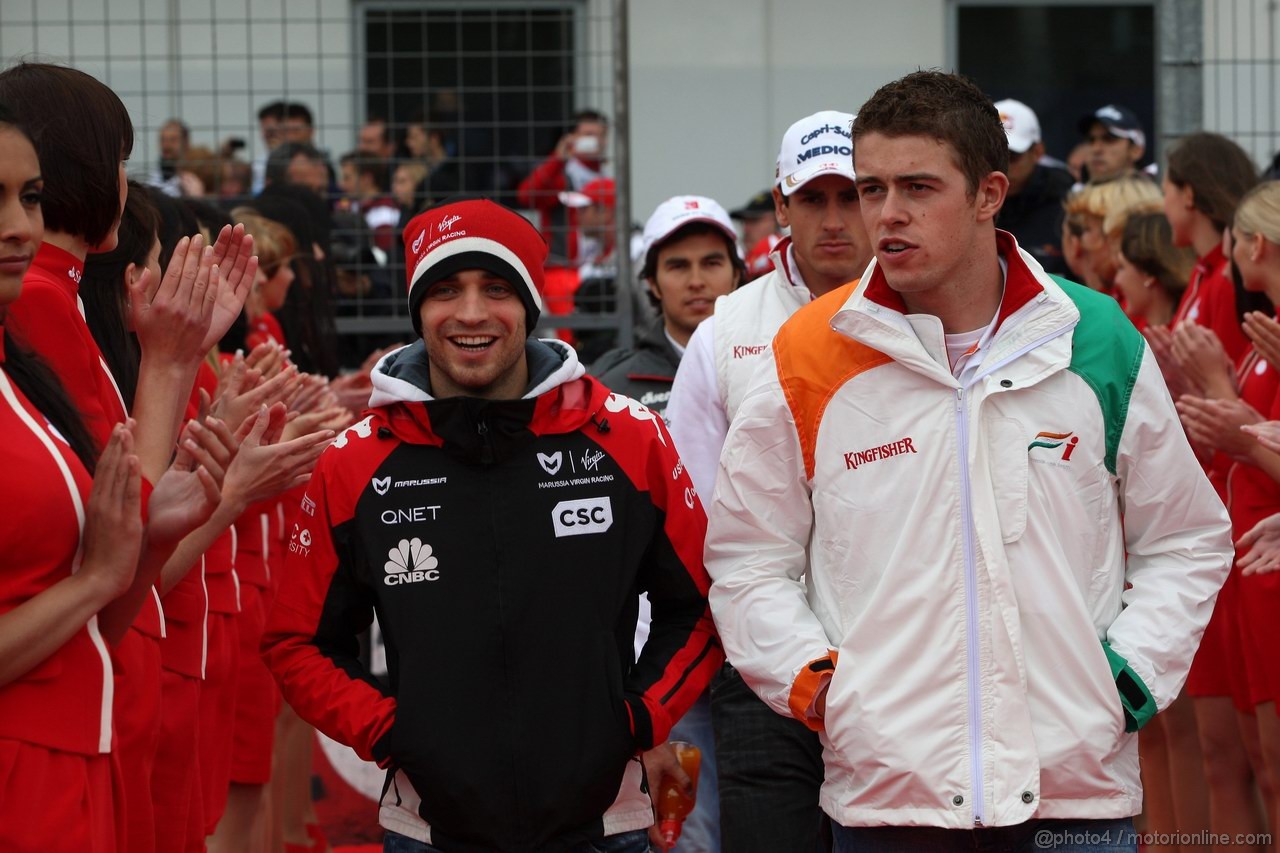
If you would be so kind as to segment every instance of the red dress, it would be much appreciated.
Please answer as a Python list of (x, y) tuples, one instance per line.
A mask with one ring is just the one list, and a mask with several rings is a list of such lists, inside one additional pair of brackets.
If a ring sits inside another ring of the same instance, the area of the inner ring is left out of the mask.
[[(1280, 573), (1243, 576), (1233, 567), (1237, 587), (1236, 604), (1236, 622), (1251, 707), (1280, 698), (1280, 661), (1275, 654), (1280, 647), (1280, 621), (1275, 617), (1280, 611)], [(1237, 539), (1265, 518), (1280, 511), (1280, 484), (1258, 468), (1243, 462), (1234, 462), (1229, 469), (1227, 483), (1228, 507), (1233, 527), (1233, 538)], [(1280, 419), (1280, 374), (1251, 349), (1241, 361), (1238, 376), (1241, 399), (1270, 420)]]
[[(78, 291), (84, 264), (77, 257), (49, 243), (42, 243), (24, 279), (22, 294), (8, 309), (6, 326), (17, 342), (34, 351), (58, 376), (98, 447), (104, 447), (114, 426), (125, 421), (127, 407), (85, 321)], [(116, 740), (113, 751), (120, 770), (129, 850), (144, 853), (152, 849), (153, 827), (151, 781), (161, 714), (160, 640), (164, 635), (164, 615), (155, 590), (113, 652), (119, 665), (116, 675)], [(144, 508), (151, 487), (143, 483)]]
[[(1252, 708), (1239, 638), (1237, 591), (1238, 572), (1233, 571), (1221, 590), (1188, 677), (1185, 691), (1192, 697), (1231, 696), (1237, 709), (1248, 710)], [(1187, 288), (1183, 293), (1170, 328), (1175, 328), (1182, 322), (1193, 322), (1213, 331), (1234, 363), (1240, 365), (1250, 345), (1236, 316), (1235, 290), (1229, 275), (1227, 259), (1218, 245), (1197, 261)], [(1215, 458), (1205, 466), (1206, 473), (1225, 505), (1229, 502), (1227, 475), (1232, 462), (1221, 454), (1215, 454)]]
[[(54, 653), (25, 674), (0, 688), (0, 851), (86, 850), (115, 851), (118, 819), (113, 793), (110, 750), (113, 732), (113, 663), (94, 616)], [(0, 524), (5, 559), (0, 566), (0, 613), (7, 613), (75, 572), (91, 479), (81, 462), (3, 370), (3, 332), (0, 327)]]

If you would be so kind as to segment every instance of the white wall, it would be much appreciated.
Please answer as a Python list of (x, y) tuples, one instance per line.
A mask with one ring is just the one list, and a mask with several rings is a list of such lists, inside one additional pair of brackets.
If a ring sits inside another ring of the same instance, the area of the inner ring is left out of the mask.
[(945, 48), (945, 0), (898, 0), (892, 4), (862, 0), (633, 0), (630, 6), (634, 218), (641, 223), (659, 202), (674, 194), (694, 193), (712, 196), (731, 210), (772, 183), (779, 144), (788, 125), (823, 108), (855, 112), (880, 85), (918, 68), (942, 67)]

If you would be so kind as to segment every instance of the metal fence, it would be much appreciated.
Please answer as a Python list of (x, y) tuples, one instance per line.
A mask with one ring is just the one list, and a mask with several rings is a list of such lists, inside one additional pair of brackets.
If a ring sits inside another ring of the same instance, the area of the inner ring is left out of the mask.
[[(553, 247), (545, 325), (575, 329), (598, 345), (631, 339), (630, 299), (615, 299), (613, 279), (628, 281), (629, 253), (609, 251), (609, 244), (628, 246), (625, 216), (607, 237), (597, 217), (565, 205), (560, 192), (580, 190), (596, 173), (627, 175), (625, 24), (625, 0), (224, 0), (0, 0), (0, 62), (29, 58), (70, 64), (103, 80), (119, 94), (134, 118), (136, 142), (128, 168), (132, 178), (231, 207), (248, 203), (280, 165), (269, 166), (268, 152), (284, 142), (307, 143), (319, 150), (324, 173), (284, 160), (286, 179), (315, 183), (333, 208), (327, 249), (338, 270), (337, 325), (356, 353), (408, 334), (401, 227), (414, 212), (449, 195), (486, 195), (518, 208), (546, 230)], [(610, 120), (598, 154), (547, 165), (578, 113), (590, 108)], [(590, 289), (596, 301), (574, 300), (582, 265), (605, 284)], [(177, 133), (180, 121), (189, 142), (179, 155), (161, 146), (163, 136)], [(619, 210), (626, 210), (627, 181), (618, 180)], [(584, 202), (582, 196), (565, 196), (570, 205)]]
[(1187, 133), (1203, 130), (1224, 134), (1239, 143), (1262, 169), (1269, 166), (1280, 147), (1280, 127), (1277, 122), (1280, 97), (1277, 81), (1280, 57), (1277, 53), (1280, 18), (1275, 0), (1161, 0), (1157, 5), (1159, 106), (1159, 142), (1164, 145)]

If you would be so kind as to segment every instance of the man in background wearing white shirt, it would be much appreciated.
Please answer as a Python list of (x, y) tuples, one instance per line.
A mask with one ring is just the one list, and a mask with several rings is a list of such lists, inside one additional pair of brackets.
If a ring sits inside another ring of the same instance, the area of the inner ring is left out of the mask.
[[(785, 319), (812, 300), (858, 277), (873, 255), (862, 221), (852, 167), (851, 114), (824, 110), (794, 123), (784, 135), (778, 160), (773, 195), (778, 222), (791, 233), (774, 248), (774, 271), (717, 300), (715, 313), (696, 328), (677, 372), (666, 417), (678, 450), (703, 500), (709, 503), (727, 430), (757, 365), (770, 356), (770, 342)], [(825, 817), (817, 804), (824, 771), (818, 735), (799, 722), (774, 713), (744, 683), (727, 663), (711, 686), (712, 721), (716, 731), (723, 849), (739, 852), (791, 850), (806, 852), (822, 849)]]

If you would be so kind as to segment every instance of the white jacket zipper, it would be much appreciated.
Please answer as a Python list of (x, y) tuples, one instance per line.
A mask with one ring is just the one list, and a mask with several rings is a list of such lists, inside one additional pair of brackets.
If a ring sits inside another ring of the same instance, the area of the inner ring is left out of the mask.
[(961, 480), (960, 492), (965, 573), (969, 741), (972, 787), (972, 809), (975, 826), (983, 826), (985, 797), (983, 779), (982, 728), (978, 623), (976, 562), (970, 494), (970, 475), (968, 459), (969, 436), (965, 407), (965, 388), (958, 388), (956, 394), (956, 420), (960, 444), (959, 453)]
[(968, 420), (965, 409), (965, 390), (979, 380), (1023, 355), (1074, 328), (1074, 323), (1059, 328), (1024, 346), (1000, 361), (980, 369), (965, 387), (956, 389), (956, 422), (960, 445), (959, 459), (961, 479), (961, 499), (962, 530), (965, 570), (969, 743), (971, 764), (973, 821), (977, 827), (985, 824), (985, 803), (980, 675), (980, 646), (975, 538), (972, 515), (970, 473), (968, 456), (969, 440)]

